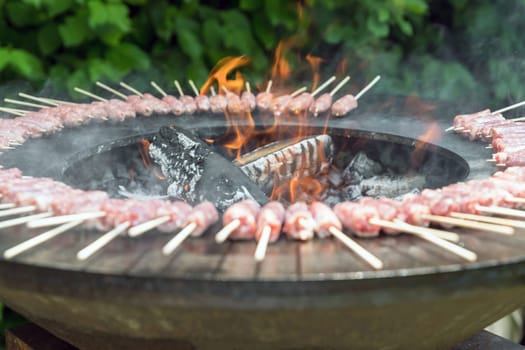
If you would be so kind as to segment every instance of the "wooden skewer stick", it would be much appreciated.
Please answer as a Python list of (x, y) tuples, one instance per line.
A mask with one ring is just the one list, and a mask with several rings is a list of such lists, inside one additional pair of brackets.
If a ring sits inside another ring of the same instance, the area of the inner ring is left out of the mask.
[(485, 223), (463, 219), (454, 218), (446, 216), (428, 215), (423, 215), (422, 218), (429, 221), (444, 224), (467, 228), (474, 229), (481, 231), (500, 234), (509, 235), (514, 235), (514, 228), (509, 226), (503, 226)]
[(73, 221), (93, 219), (102, 217), (106, 215), (106, 213), (102, 211), (96, 212), (90, 212), (60, 216), (56, 216), (39, 220), (29, 222), (27, 226), (30, 228), (34, 228), (51, 226), (58, 225), (66, 223)]
[(403, 232), (415, 235), (430, 242), (431, 243), (444, 249), (470, 262), (478, 260), (476, 253), (466, 249), (430, 234), (418, 230), (418, 227), (410, 225), (399, 225), (396, 223), (384, 220), (378, 219), (371, 219), (370, 223), (374, 225), (380, 226), (402, 231)]
[(210, 88), (212, 95), (212, 96), (216, 96), (216, 92), (214, 87), (212, 85)]
[(383, 268), (383, 262), (364, 248), (348, 236), (333, 226), (329, 228), (329, 232), (337, 239), (366, 262), (374, 269), (378, 270)]
[(190, 79), (189, 82), (190, 85), (195, 95), (195, 96), (199, 96), (200, 94), (199, 90), (197, 89), (196, 85), (193, 80)]
[(446, 127), (445, 132), (449, 132), (455, 130), (455, 127), (453, 126), (451, 126), (447, 128)]
[(407, 226), (412, 229), (417, 228), (420, 232), (434, 235), (439, 238), (452, 242), (459, 242), (460, 240), (460, 236), (456, 233), (448, 231), (419, 226), (412, 225), (400, 220), (394, 220), (394, 222), (400, 225), (404, 225)]
[(230, 235), (232, 233), (240, 226), (241, 222), (239, 219), (235, 219), (226, 225), (215, 235), (215, 239), (216, 243), (220, 244), (224, 242)]
[(8, 98), (4, 98), (4, 100), (5, 102), (14, 104), (32, 107), (39, 108), (49, 108), (49, 106), (38, 104), (22, 101), (12, 99)]
[(495, 206), (490, 206), (490, 207), (478, 205), (474, 208), (481, 212), (489, 213), (493, 214), (511, 216), (516, 217), (525, 218), (525, 211), (508, 208)]
[(0, 111), (10, 114), (16, 115), (18, 116), (22, 116), (28, 113), (29, 112), (23, 112), (9, 108), (0, 107)]
[(320, 92), (323, 90), (335, 80), (336, 80), (336, 76), (333, 76), (331, 77), (321, 85), (314, 91), (311, 93), (312, 97), (314, 97)]
[(486, 159), (486, 162), (492, 163), (496, 163), (497, 162), (496, 159)]
[(101, 97), (83, 89), (76, 87), (74, 87), (74, 89), (75, 91), (90, 97), (92, 98), (103, 102), (107, 101), (107, 99)]
[(379, 75), (378, 75), (356, 95), (355, 94), (355, 99), (357, 100), (362, 96), (369, 90), (380, 80), (381, 76)]
[(45, 103), (51, 106), (55, 106), (55, 107), (59, 105), (58, 103), (55, 103), (46, 98), (42, 98), (30, 95), (23, 93), (18, 93), (19, 96), (28, 99), (39, 102), (44, 103)]
[(79, 225), (82, 223), (82, 220), (78, 220), (76, 221), (70, 222), (62, 225), (38, 235), (15, 246), (11, 248), (6, 250), (3, 255), (5, 259), (10, 259), (28, 250), (49, 240)]
[(525, 117), (520, 117), (516, 118), (508, 119), (513, 121), (515, 122), (522, 121), (524, 121), (525, 119)]
[(12, 203), (2, 203), (4, 204), (0, 204), (0, 210), (10, 209), (15, 207), (16, 205)]
[(289, 95), (291, 96), (289, 97), (293, 97), (292, 98), (298, 95), (307, 90), (307, 88), (306, 87), (302, 87), (298, 89)]
[(501, 225), (509, 226), (517, 228), (525, 228), (525, 221), (516, 220), (497, 217), (479, 215), (463, 213), (453, 212), (449, 215), (452, 217), (477, 221), (491, 223)]
[(55, 103), (59, 105), (63, 104), (66, 105), (78, 105), (78, 103), (67, 101), (55, 99), (49, 98), (43, 98), (46, 100), (50, 102)]
[(14, 208), (0, 211), (0, 218), (3, 217), (20, 214), (32, 212), (36, 210), (36, 207), (32, 205), (28, 206), (18, 207)]
[(183, 96), (184, 94), (184, 93), (179, 82), (177, 81), (179, 80), (175, 80), (174, 83), (180, 96)]
[(114, 89), (109, 86), (98, 81), (95, 84), (100, 87), (118, 96), (124, 100), (128, 99), (126, 98), (128, 97), (124, 94)]
[(124, 82), (120, 82), (119, 84), (126, 89), (131, 92), (139, 96), (143, 97), (143, 94), (139, 91)]
[(167, 96), (167, 94), (156, 82), (152, 81), (150, 81), (150, 83), (163, 97)]
[(272, 80), (269, 80), (265, 91), (267, 93), (269, 93), (271, 89), (273, 82)]
[(504, 113), (505, 112), (522, 106), (525, 105), (525, 101), (520, 101), (522, 102), (516, 103), (514, 104), (500, 109), (491, 113), (492, 114)]
[(185, 227), (176, 235), (169, 241), (164, 245), (162, 249), (162, 253), (167, 256), (168, 255), (169, 255), (175, 250), (190, 236), (192, 232), (196, 229), (197, 225), (194, 221)]
[(52, 213), (51, 213), (45, 212), (47, 213), (41, 213), (22, 217), (1, 221), (0, 222), (0, 229), (6, 228), (23, 224), (36, 220), (39, 220), (48, 217), (52, 215)]
[(126, 221), (105, 234), (81, 250), (77, 254), (77, 260), (86, 260), (101, 249), (108, 244), (114, 239), (124, 232), (130, 226), (130, 222)]
[(136, 237), (145, 233), (165, 223), (170, 220), (170, 216), (166, 215), (167, 216), (162, 216), (143, 223), (132, 227), (128, 230), (128, 235), (131, 237)]
[(251, 93), (251, 89), (250, 84), (249, 82), (245, 82), (246, 91), (249, 93)]
[(525, 198), (513, 197), (511, 198), (506, 199), (506, 201), (512, 203), (521, 204), (525, 203)]
[(350, 80), (350, 76), (346, 76), (340, 83), (335, 86), (329, 94), (332, 96), (334, 96), (346, 83)]
[(271, 233), (271, 226), (264, 226), (259, 240), (257, 243), (256, 249), (254, 254), (254, 258), (256, 262), (261, 262), (264, 260)]

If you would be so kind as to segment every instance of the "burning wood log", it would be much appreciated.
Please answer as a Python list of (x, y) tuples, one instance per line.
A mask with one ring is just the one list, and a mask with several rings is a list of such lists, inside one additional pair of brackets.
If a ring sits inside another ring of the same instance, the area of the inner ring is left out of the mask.
[(190, 132), (176, 127), (162, 127), (159, 134), (153, 138), (149, 151), (151, 156), (160, 166), (162, 171), (172, 184), (168, 188), (168, 195), (194, 203), (198, 203), (207, 200), (214, 203), (219, 209), (223, 210), (237, 201), (248, 199), (252, 199), (263, 205), (268, 201), (267, 197), (255, 183), (240, 169), (216, 152), (208, 145)]

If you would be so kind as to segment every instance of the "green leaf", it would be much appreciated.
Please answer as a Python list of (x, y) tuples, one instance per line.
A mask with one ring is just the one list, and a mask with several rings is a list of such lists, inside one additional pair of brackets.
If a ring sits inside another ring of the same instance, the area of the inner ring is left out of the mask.
[(275, 47), (277, 41), (276, 34), (273, 29), (269, 26), (265, 17), (263, 16), (257, 16), (253, 17), (254, 31), (257, 38), (261, 41), (266, 49), (271, 49)]
[(37, 40), (40, 50), (44, 55), (48, 55), (56, 51), (56, 49), (60, 46), (61, 42), (59, 33), (56, 24), (52, 23), (48, 23), (39, 30), (37, 36)]
[(88, 23), (90, 28), (94, 29), (98, 27), (102, 27), (108, 25), (116, 27), (123, 32), (129, 32), (131, 28), (131, 22), (128, 16), (129, 14), (129, 9), (124, 4), (118, 3), (104, 3), (97, 0), (93, 0), (88, 2), (89, 16)]
[(239, 4), (239, 8), (243, 10), (254, 10), (259, 8), (261, 3), (260, 1), (256, 0), (241, 0)]
[(106, 60), (96, 58), (88, 60), (89, 76), (91, 81), (103, 80), (108, 79), (112, 81), (116, 81), (123, 76), (111, 63)]
[(77, 87), (86, 87), (91, 84), (90, 83), (89, 79), (88, 79), (86, 71), (82, 69), (78, 69), (68, 76), (67, 81), (67, 86), (70, 92), (70, 94), (72, 94), (77, 97), (80, 95), (76, 92), (74, 92), (74, 88)]
[(6, 4), (6, 9), (8, 17), (15, 25), (21, 27), (34, 24), (36, 19), (38, 18), (36, 9), (32, 6), (21, 2), (15, 1), (11, 1)]
[(230, 10), (229, 11), (225, 11), (220, 14), (223, 21), (223, 25), (224, 43), (227, 48), (237, 48), (240, 54), (249, 54), (251, 51), (251, 44), (253, 40), (252, 38), (249, 21), (246, 18), (239, 10)]
[(62, 25), (59, 26), (58, 30), (65, 46), (68, 47), (72, 47), (77, 46), (84, 42), (88, 37), (90, 33), (89, 29), (86, 22), (83, 12), (78, 13), (67, 17)]
[(10, 66), (16, 71), (26, 78), (32, 80), (36, 80), (44, 78), (42, 62), (38, 58), (32, 54), (26, 51), (19, 49), (12, 49), (9, 56), (10, 60)]
[(74, 7), (74, 5), (73, 0), (40, 0), (44, 5), (47, 10), (48, 15), (52, 18), (61, 14)]
[(10, 58), (10, 51), (9, 49), (0, 47), (0, 71), (1, 71), (6, 67), (9, 62)]
[(182, 51), (192, 59), (196, 59), (201, 57), (203, 49), (201, 45), (198, 37), (192, 31), (186, 30), (181, 30), (177, 32), (178, 41)]
[(384, 23), (381, 23), (374, 18), (373, 17), (369, 17), (366, 22), (366, 25), (369, 31), (375, 35), (377, 37), (381, 38), (386, 37), (389, 33), (389, 28), (388, 24)]
[(214, 18), (210, 18), (205, 20), (202, 27), (202, 34), (205, 45), (207, 48), (212, 47), (219, 47), (224, 37), (223, 30), (218, 21)]
[(143, 51), (139, 47), (129, 43), (123, 43), (118, 46), (109, 49), (106, 55), (106, 58), (120, 73), (124, 75), (128, 73), (132, 70), (146, 70), (150, 68), (150, 59), (148, 55)]

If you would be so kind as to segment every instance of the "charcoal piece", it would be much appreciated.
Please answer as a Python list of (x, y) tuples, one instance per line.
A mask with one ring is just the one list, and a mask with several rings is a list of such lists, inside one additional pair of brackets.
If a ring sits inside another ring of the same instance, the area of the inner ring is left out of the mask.
[(332, 140), (329, 135), (317, 135), (307, 137), (299, 140), (293, 139), (276, 141), (261, 147), (242, 156), (241, 159), (234, 161), (234, 164), (240, 166), (244, 173), (262, 189), (267, 193), (271, 193), (274, 186), (289, 182), (293, 176), (316, 176), (329, 167), (333, 158), (334, 148)]
[(379, 174), (383, 171), (383, 167), (377, 162), (371, 159), (363, 152), (358, 152), (350, 162), (343, 172), (343, 176), (346, 181), (350, 183), (355, 182), (355, 178), (369, 178)]
[(160, 167), (163, 173), (167, 177), (171, 184), (168, 188), (168, 194), (174, 198), (186, 200), (193, 204), (207, 200), (211, 201), (222, 211), (234, 202), (245, 199), (253, 199), (264, 205), (268, 200), (265, 194), (236, 166), (219, 154), (195, 135), (186, 130), (173, 126), (161, 128), (158, 135), (153, 137), (149, 150), (150, 156)]
[(330, 184), (331, 185), (335, 187), (339, 187), (343, 182), (343, 175), (340, 169), (335, 167), (331, 167), (328, 173), (327, 177)]
[(401, 177), (377, 176), (367, 179), (361, 180), (361, 187), (363, 195), (374, 197), (386, 197), (393, 198), (415, 190), (421, 189), (425, 183), (425, 177), (422, 175), (408, 175)]

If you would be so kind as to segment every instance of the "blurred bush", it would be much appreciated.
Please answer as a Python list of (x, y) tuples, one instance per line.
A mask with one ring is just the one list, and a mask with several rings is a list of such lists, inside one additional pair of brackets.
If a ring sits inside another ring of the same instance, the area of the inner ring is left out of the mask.
[[(265, 81), (270, 74), (274, 51), (280, 41), (286, 41), (292, 67), (299, 67), (299, 60), (310, 54), (323, 57), (332, 75), (338, 61), (347, 58), (348, 73), (354, 75), (361, 73), (366, 80), (379, 73), (386, 77), (378, 87), (380, 92), (405, 94), (416, 93), (421, 96), (447, 99), (470, 98), (512, 100), (525, 97), (518, 72), (523, 68), (521, 37), (525, 24), (520, 18), (525, 12), (524, 1), (508, 1), (474, 2), (463, 0), (435, 1), (429, 0), (318, 0), (290, 1), (268, 0), (183, 1), (109, 0), (0, 0), (0, 82), (21, 78), (33, 82), (37, 88), (46, 84), (55, 88), (71, 90), (74, 86), (89, 87), (95, 81), (117, 82), (133, 73), (145, 80), (156, 80), (162, 84), (172, 84), (173, 79), (192, 79), (202, 83), (213, 65), (221, 58), (227, 56), (246, 55), (252, 59), (252, 66), (245, 72), (254, 83)], [(488, 89), (479, 89), (480, 84), (488, 85)]]

